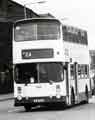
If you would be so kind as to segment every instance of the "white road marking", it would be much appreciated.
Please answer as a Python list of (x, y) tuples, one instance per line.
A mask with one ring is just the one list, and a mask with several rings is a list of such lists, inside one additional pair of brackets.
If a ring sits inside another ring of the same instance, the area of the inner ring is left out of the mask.
[(8, 110), (8, 113), (16, 112), (20, 110), (21, 109), (15, 109), (11, 110)]
[(93, 97), (90, 99), (89, 98), (89, 103), (95, 103), (95, 96), (91, 96)]
[[(8, 110), (8, 113), (17, 112), (22, 110), (19, 108), (17, 109)], [(36, 109), (40, 108), (40, 106), (35, 106), (37, 107), (32, 107), (31, 111), (33, 108), (33, 110)]]

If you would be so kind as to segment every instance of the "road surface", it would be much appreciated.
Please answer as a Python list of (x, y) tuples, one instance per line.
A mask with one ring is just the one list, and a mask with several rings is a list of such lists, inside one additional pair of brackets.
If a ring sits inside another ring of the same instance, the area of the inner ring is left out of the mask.
[(63, 107), (59, 108), (55, 109), (57, 108), (50, 108), (50, 109), (45, 107), (39, 108), (40, 107), (36, 108), (35, 108), (30, 112), (25, 112), (25, 111), (23, 107), (14, 107), (13, 104), (13, 100), (9, 100), (0, 102), (0, 120), (95, 120), (95, 97), (94, 100), (90, 100), (90, 103), (88, 104), (78, 105), (74, 107), (64, 109)]

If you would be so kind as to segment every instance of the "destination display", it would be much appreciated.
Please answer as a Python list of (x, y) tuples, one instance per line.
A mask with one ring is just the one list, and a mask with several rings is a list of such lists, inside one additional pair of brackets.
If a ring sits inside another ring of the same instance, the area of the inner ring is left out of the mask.
[(22, 59), (33, 59), (46, 58), (52, 58), (53, 56), (53, 49), (29, 49), (25, 50), (22, 50)]

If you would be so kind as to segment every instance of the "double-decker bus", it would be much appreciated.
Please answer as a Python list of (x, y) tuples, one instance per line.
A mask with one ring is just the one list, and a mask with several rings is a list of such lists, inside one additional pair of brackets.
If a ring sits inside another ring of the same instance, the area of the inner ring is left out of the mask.
[(25, 110), (28, 111), (33, 107), (37, 105), (52, 105), (61, 104), (72, 105), (82, 102), (80, 101), (84, 101), (88, 102), (90, 96), (91, 86), (90, 88), (89, 69), (89, 54), (87, 36), (87, 32), (84, 30), (79, 29), (75, 27), (69, 26), (62, 24), (59, 20), (52, 18), (33, 18), (35, 19), (31, 19), (21, 20), (14, 23), (13, 34), (13, 62), (14, 90), (14, 99), (15, 97), (14, 105), (17, 106), (24, 106)]

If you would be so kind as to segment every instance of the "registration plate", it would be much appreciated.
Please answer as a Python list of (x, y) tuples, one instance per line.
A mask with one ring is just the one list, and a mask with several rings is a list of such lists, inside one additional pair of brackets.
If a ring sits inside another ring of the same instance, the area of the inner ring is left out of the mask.
[(34, 102), (45, 102), (45, 100), (43, 99), (34, 99)]

